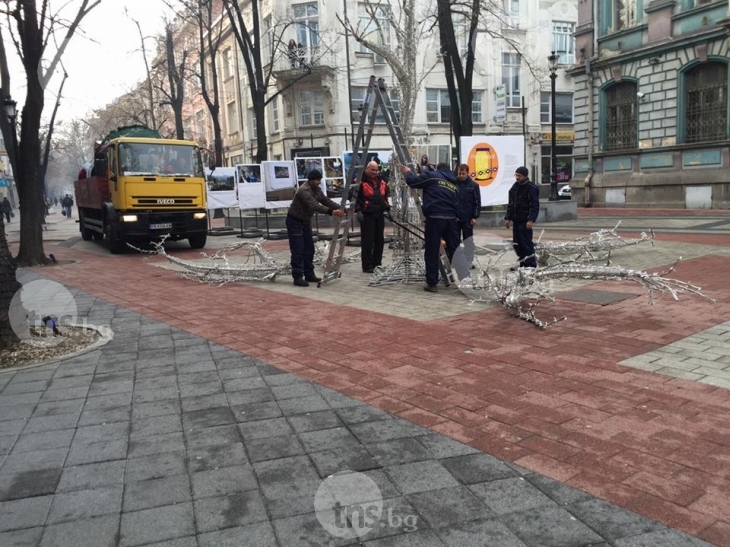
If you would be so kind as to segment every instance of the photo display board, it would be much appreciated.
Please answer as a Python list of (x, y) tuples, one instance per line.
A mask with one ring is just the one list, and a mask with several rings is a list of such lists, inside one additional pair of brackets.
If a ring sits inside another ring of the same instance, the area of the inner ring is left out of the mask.
[(507, 204), (509, 190), (515, 181), (514, 176), (515, 170), (523, 164), (524, 148), (524, 136), (471, 136), (461, 138), (461, 162), (469, 165), (470, 176), (480, 186), (482, 206), (499, 205)]
[(206, 186), (207, 208), (211, 210), (216, 209), (238, 207), (238, 201), (236, 195), (236, 169), (232, 167), (217, 167), (213, 170), (206, 170)]
[(326, 193), (330, 198), (341, 198), (344, 194), (344, 166), (342, 158), (338, 157), (325, 157), (323, 158)]
[(296, 166), (294, 161), (266, 161), (261, 164), (265, 190), (265, 206), (267, 209), (284, 208), (289, 207), (296, 191), (298, 187), (297, 180)]
[(238, 197), (238, 205), (240, 209), (249, 209), (264, 208), (266, 205), (266, 191), (262, 176), (262, 169), (260, 164), (242, 164), (236, 166)]

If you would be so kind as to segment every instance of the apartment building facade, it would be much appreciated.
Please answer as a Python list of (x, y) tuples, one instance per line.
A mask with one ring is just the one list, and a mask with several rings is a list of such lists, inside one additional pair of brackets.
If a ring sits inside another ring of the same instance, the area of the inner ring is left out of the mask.
[(571, 183), (574, 200), (597, 206), (627, 206), (685, 208), (727, 208), (730, 204), (730, 99), (728, 95), (730, 52), (730, 13), (728, 0), (579, 0), (579, 24), (576, 34), (578, 65), (569, 73), (575, 78), (575, 175)]

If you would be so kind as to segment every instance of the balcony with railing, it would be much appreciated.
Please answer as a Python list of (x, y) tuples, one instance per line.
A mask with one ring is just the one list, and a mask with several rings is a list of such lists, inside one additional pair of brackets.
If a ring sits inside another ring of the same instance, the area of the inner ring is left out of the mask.
[(287, 80), (299, 78), (306, 74), (313, 73), (330, 73), (336, 70), (336, 60), (334, 52), (330, 49), (322, 46), (293, 48), (288, 51), (286, 55), (281, 55), (274, 60), (273, 75), (278, 79)]

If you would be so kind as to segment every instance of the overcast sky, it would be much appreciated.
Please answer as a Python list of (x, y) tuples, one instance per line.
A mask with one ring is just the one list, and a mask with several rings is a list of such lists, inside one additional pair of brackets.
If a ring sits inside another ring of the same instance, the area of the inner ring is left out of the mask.
[[(66, 121), (83, 117), (92, 110), (104, 106), (128, 91), (145, 76), (139, 33), (132, 19), (138, 20), (145, 36), (151, 37), (162, 32), (164, 25), (163, 17), (170, 11), (162, 0), (104, 0), (81, 23), (82, 32), (77, 32), (67, 48), (62, 60), (68, 75), (59, 109), (58, 119)], [(19, 101), (20, 108), (25, 92), (24, 75), (16, 59), (11, 79), (14, 98)], [(44, 119), (49, 120), (61, 80), (59, 70), (47, 89)], [(154, 42), (149, 38), (146, 42), (149, 53), (154, 54)], [(8, 48), (8, 56), (17, 58), (14, 49)], [(62, 5), (65, 3), (53, 2), (50, 5)], [(70, 7), (77, 2), (71, 1)]]

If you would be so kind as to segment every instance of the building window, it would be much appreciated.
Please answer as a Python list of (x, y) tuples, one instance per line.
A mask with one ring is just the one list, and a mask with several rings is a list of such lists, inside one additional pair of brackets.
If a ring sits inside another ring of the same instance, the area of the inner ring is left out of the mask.
[[(573, 145), (562, 145), (556, 143), (556, 182), (563, 183), (570, 181), (573, 175)], [(552, 149), (551, 144), (541, 146), (541, 184), (550, 184), (552, 175), (551, 162), (552, 156), (551, 151)]]
[(483, 123), (482, 110), (482, 91), (473, 91), (472, 104), (472, 123)]
[[(389, 48), (391, 43), (391, 34), (389, 6), (367, 3), (360, 3), (358, 6), (358, 29), (362, 36), (368, 41), (375, 44)], [(359, 44), (359, 53), (371, 53), (373, 52), (362, 44)], [(377, 55), (376, 63), (385, 61)]]
[(505, 14), (504, 27), (508, 28), (517, 29), (520, 27), (520, 5), (519, 0), (503, 0), (503, 7)]
[(573, 36), (575, 29), (575, 24), (568, 22), (552, 22), (552, 50), (559, 55), (559, 64), (575, 64), (575, 40)]
[(707, 62), (693, 68), (684, 74), (686, 121), (685, 142), (689, 143), (718, 141), (728, 138), (728, 64), (719, 62)]
[(207, 140), (207, 133), (205, 125), (205, 113), (202, 109), (196, 113), (195, 119), (196, 127), (196, 140), (204, 139)]
[(600, 27), (601, 35), (613, 33), (636, 25), (641, 22), (643, 10), (643, 0), (604, 0), (601, 4), (600, 23)]
[(251, 139), (257, 139), (257, 129), (255, 112), (253, 108), (249, 108), (248, 110), (249, 130)]
[(502, 53), (502, 82), (505, 87), (505, 101), (506, 107), (521, 107), (520, 70), (520, 56), (516, 53)]
[(228, 80), (232, 75), (232, 63), (231, 50), (227, 49), (222, 52), (222, 63), (223, 81)]
[(229, 135), (235, 133), (239, 130), (237, 112), (235, 100), (227, 104), (228, 130)]
[(319, 33), (319, 28), (318, 5), (315, 1), (310, 3), (292, 5), (296, 35), (297, 44), (300, 49), (300, 60), (307, 64), (314, 64), (318, 56), (318, 47), (320, 42)]
[[(351, 90), (352, 99), (351, 106), (353, 120), (359, 120), (361, 115), (361, 110), (367, 89), (366, 87), (352, 87)], [(388, 90), (389, 97), (395, 114), (396, 120), (399, 120), (399, 99), (397, 90), (393, 88)], [(377, 111), (375, 123), (378, 124), (384, 124), (386, 121), (381, 109)]]
[(432, 123), (450, 123), (451, 119), (451, 106), (447, 90), (431, 89), (427, 89), (426, 92), (427, 116), (427, 122)]
[(324, 97), (322, 92), (314, 91), (307, 91), (299, 93), (300, 103), (300, 124), (304, 126), (324, 125)]
[(453, 13), (452, 18), (456, 42), (459, 50), (459, 55), (462, 59), (466, 57), (468, 50), (468, 42), (470, 27), (470, 22), (463, 14)]
[(272, 132), (280, 132), (280, 125), (278, 103), (278, 96), (274, 97), (271, 103), (271, 112)]
[(628, 150), (637, 148), (637, 109), (636, 84), (631, 82), (623, 82), (612, 86), (605, 92), (606, 108), (606, 118), (604, 149), (608, 151), (615, 150)]
[[(573, 93), (556, 93), (556, 113), (555, 120), (557, 124), (573, 124)], [(551, 92), (541, 92), (541, 100), (540, 113), (541, 123), (552, 123), (550, 114), (551, 106)]]

